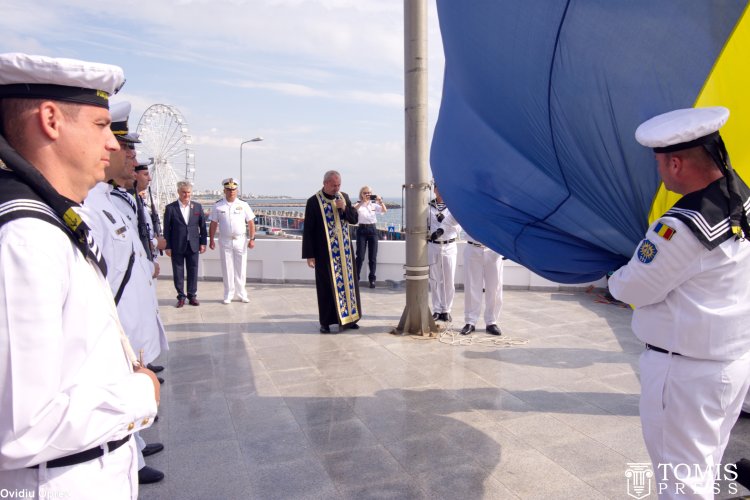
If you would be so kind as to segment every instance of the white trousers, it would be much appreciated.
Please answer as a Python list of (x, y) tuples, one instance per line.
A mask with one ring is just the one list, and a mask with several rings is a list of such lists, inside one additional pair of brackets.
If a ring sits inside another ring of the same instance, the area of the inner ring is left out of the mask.
[(483, 290), (485, 302), (484, 320), (486, 325), (497, 324), (503, 303), (503, 261), (500, 255), (488, 248), (467, 244), (464, 250), (464, 280), (465, 322), (472, 325), (476, 325), (481, 310)]
[(246, 280), (246, 274), (247, 238), (239, 238), (232, 240), (220, 240), (219, 242), (224, 290), (224, 300), (231, 300), (236, 297), (242, 299), (247, 298), (247, 293), (245, 288)]
[(138, 467), (139, 472), (145, 465), (145, 460), (142, 451), (145, 448), (146, 444), (145, 442), (138, 432), (134, 432), (132, 435), (134, 440), (135, 440), (137, 453)]
[(443, 245), (428, 242), (429, 277), (432, 300), (432, 313), (450, 313), (452, 307), (455, 294), (455, 288), (454, 283), (456, 262), (457, 258), (457, 246), (455, 242)]
[(100, 500), (136, 500), (138, 496), (138, 473), (135, 441), (132, 439), (118, 449), (99, 458), (68, 467), (48, 468), (42, 464), (38, 469), (23, 469), (0, 471), (0, 492), (5, 490), (7, 495), (15, 494), (15, 498), (28, 498), (41, 499)]
[(750, 381), (750, 360), (724, 361), (701, 360), (647, 350), (640, 357), (641, 392), (640, 411), (643, 435), (652, 462), (657, 491), (660, 499), (683, 498), (714, 498), (714, 480), (717, 467), (721, 478), (725, 473), (721, 461), (732, 428), (736, 421)]

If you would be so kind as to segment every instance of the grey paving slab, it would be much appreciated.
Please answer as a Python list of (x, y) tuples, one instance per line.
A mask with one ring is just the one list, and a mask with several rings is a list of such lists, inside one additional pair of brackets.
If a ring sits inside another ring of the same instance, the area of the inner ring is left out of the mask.
[[(248, 288), (251, 303), (222, 304), (220, 282), (199, 282), (201, 306), (175, 309), (171, 283), (164, 279), (157, 288), (171, 348), (157, 362), (165, 366), (160, 421), (141, 433), (148, 442), (164, 442), (166, 450), (145, 460), (167, 474), (163, 482), (141, 487), (141, 499), (398, 499), (627, 498), (626, 463), (648, 461), (638, 416), (638, 360), (642, 347), (629, 329), (631, 310), (597, 303), (591, 293), (506, 290), (500, 325), (506, 338), (518, 343), (510, 347), (480, 343), (485, 336), (480, 330), (470, 345), (450, 345), (463, 322), (463, 293), (457, 292), (452, 323), (443, 338), (428, 339), (390, 334), (404, 309), (404, 290), (362, 289), (364, 315), (360, 330), (322, 335), (317, 332), (317, 308), (313, 286), (252, 284)], [(724, 459), (733, 461), (750, 454), (750, 422), (739, 421)], [(730, 498), (732, 486), (725, 484), (719, 498)]]

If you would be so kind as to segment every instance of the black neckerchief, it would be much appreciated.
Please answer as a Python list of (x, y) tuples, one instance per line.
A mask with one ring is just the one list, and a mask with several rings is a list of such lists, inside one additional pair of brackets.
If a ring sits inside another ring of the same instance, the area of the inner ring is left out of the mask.
[[(74, 210), (79, 204), (59, 194), (40, 172), (10, 146), (5, 138), (0, 134), (0, 167), (3, 171), (2, 183), (4, 188), (0, 192), (0, 203), (7, 207), (11, 205), (22, 206), (24, 208), (5, 212), (8, 220), (23, 217), (35, 217), (53, 224), (65, 232), (83, 255), (99, 268), (105, 277), (107, 272), (107, 266), (99, 248), (94, 241), (89, 227)], [(45, 206), (52, 210), (40, 216)]]
[[(683, 196), (665, 215), (674, 217), (684, 222), (697, 238), (708, 250), (712, 250), (725, 241), (736, 235), (732, 228), (732, 211), (729, 202), (731, 189), (728, 189), (727, 177), (722, 177), (700, 190)], [(750, 189), (738, 175), (734, 173), (735, 190), (739, 201), (740, 208), (744, 214), (750, 209)]]

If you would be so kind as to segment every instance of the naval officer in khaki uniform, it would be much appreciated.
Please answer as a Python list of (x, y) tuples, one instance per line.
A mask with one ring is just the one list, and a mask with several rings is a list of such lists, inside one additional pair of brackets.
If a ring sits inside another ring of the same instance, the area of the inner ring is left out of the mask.
[(646, 347), (640, 359), (641, 392), (640, 409), (643, 436), (653, 464), (659, 498), (714, 498), (714, 478), (728, 475), (720, 463), (732, 427), (737, 419), (750, 379), (750, 247), (747, 208), (750, 204), (750, 190), (733, 169), (719, 131), (729, 117), (729, 111), (723, 107), (683, 109), (656, 116), (636, 129), (636, 141), (654, 150), (659, 174), (666, 188), (683, 196), (673, 207), (651, 225), (629, 263), (615, 272), (609, 281), (609, 290), (615, 298), (635, 306), (631, 328)]
[(86, 223), (77, 215), (82, 201), (94, 184), (103, 181), (110, 154), (120, 148), (109, 127), (108, 98), (125, 82), (122, 70), (116, 66), (14, 53), (0, 55), (0, 128), (0, 326), (0, 484), (4, 492), (20, 498), (134, 499), (138, 496), (136, 448), (131, 433), (152, 424), (161, 392), (154, 373), (138, 364), (137, 357), (123, 333), (106, 276), (108, 268)]
[(249, 302), (246, 290), (246, 280), (247, 252), (248, 248), (253, 249), (255, 245), (255, 227), (254, 220), (255, 216), (250, 206), (238, 197), (238, 185), (232, 177), (222, 181), (225, 197), (215, 203), (209, 217), (209, 247), (215, 250), (215, 239), (217, 228), (219, 232), (219, 249), (221, 260), (224, 289), (223, 304), (229, 304), (235, 298), (245, 303)]

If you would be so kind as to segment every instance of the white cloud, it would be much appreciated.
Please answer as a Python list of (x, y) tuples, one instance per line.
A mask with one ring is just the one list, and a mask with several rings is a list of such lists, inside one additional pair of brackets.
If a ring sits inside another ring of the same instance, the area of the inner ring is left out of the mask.
[[(403, 0), (132, 0), (119, 7), (90, 0), (0, 0), (0, 52), (15, 50), (114, 63), (125, 67), (128, 83), (117, 99), (129, 100), (133, 106), (131, 128), (135, 129), (142, 113), (154, 103), (174, 104), (187, 119), (196, 156), (197, 185), (216, 186), (222, 178), (239, 173), (239, 143), (258, 134), (267, 138), (263, 143), (245, 149), (247, 174), (264, 187), (258, 191), (305, 195), (320, 187), (320, 175), (329, 168), (341, 168), (349, 192), (368, 182), (387, 195), (398, 195), (403, 176)], [(431, 15), (430, 36), (430, 124), (436, 120), (443, 66), (433, 1), (428, 3)]]

